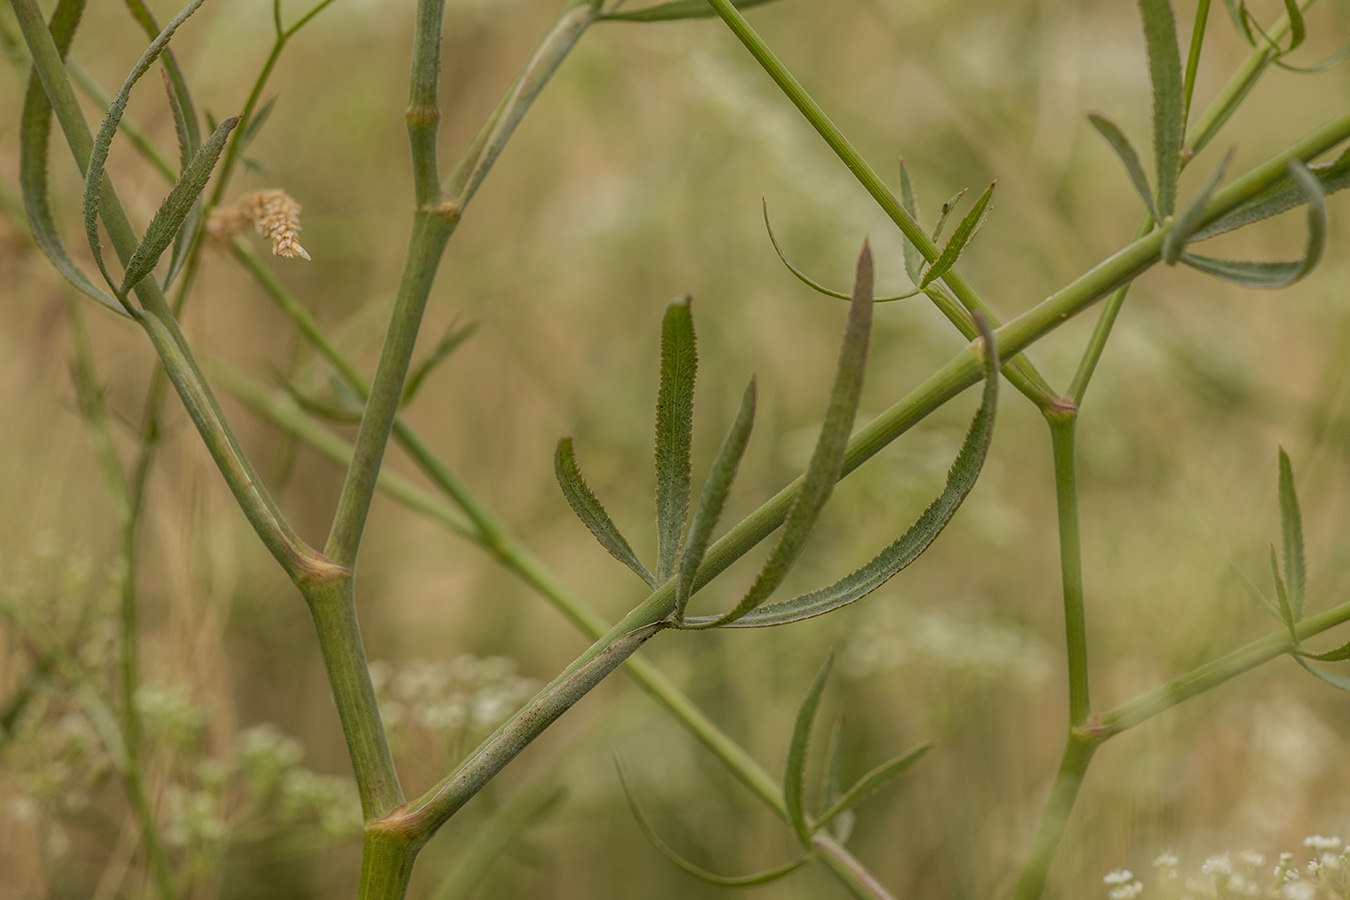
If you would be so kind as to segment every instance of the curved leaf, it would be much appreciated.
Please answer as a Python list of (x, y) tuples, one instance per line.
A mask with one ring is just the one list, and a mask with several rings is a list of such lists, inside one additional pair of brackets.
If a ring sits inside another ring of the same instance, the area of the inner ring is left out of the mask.
[(1301, 161), (1292, 158), (1286, 165), (1293, 183), (1308, 204), (1308, 239), (1303, 259), (1299, 261), (1257, 262), (1221, 260), (1184, 252), (1180, 256), (1181, 261), (1192, 267), (1225, 280), (1252, 287), (1277, 288), (1288, 286), (1306, 276), (1319, 262), (1326, 245), (1327, 225), (1325, 202), (1320, 182)]
[(977, 316), (976, 320), (984, 338), (985, 356), (985, 385), (982, 403), (971, 423), (965, 440), (949, 472), (944, 490), (903, 535), (864, 566), (832, 585), (783, 602), (767, 605), (744, 616), (728, 627), (765, 627), (789, 623), (827, 613), (854, 602), (879, 587), (922, 554), (951, 519), (978, 478), (992, 437), (996, 408), (999, 363), (992, 335), (983, 316)]
[[(851, 295), (829, 289), (811, 279), (788, 259), (777, 240), (771, 226), (767, 212), (767, 200), (763, 204), (763, 212), (766, 229), (772, 245), (780, 260), (792, 274), (809, 287), (821, 294), (843, 300), (851, 300)], [(875, 303), (898, 301), (916, 296), (922, 291), (916, 290), (888, 297), (874, 298)], [(906, 254), (906, 265), (909, 266), (909, 253), (917, 254), (917, 250), (906, 240), (904, 245)], [(913, 276), (916, 283), (919, 277)]]
[(838, 816), (848, 811), (888, 782), (906, 771), (917, 762), (936, 745), (930, 741), (919, 745), (869, 771), (824, 811), (815, 823), (817, 830), (827, 825)]
[(555, 473), (566, 498), (574, 511), (599, 542), (614, 558), (623, 563), (642, 578), (650, 587), (655, 588), (660, 584), (638, 559), (601, 504), (588, 487), (578, 468), (575, 458), (571, 438), (564, 438), (559, 442), (555, 455)]
[(1326, 662), (1335, 662), (1350, 661), (1350, 642), (1336, 649), (1322, 653), (1309, 653), (1298, 650), (1298, 655), (1304, 658), (1309, 659)]
[(805, 768), (810, 735), (819, 706), (823, 690), (835, 660), (832, 652), (818, 672), (799, 709), (795, 720), (784, 777), (784, 798), (789, 820), (804, 846), (810, 847), (812, 828), (807, 822), (803, 804), (803, 794), (805, 779)]
[(122, 284), (118, 291), (119, 295), (124, 296), (152, 271), (163, 253), (175, 239), (188, 216), (192, 213), (231, 132), (239, 121), (238, 116), (224, 120), (201, 147), (160, 207), (147, 228), (144, 238), (127, 263)]
[(1153, 123), (1155, 155), (1157, 170), (1157, 209), (1163, 218), (1174, 214), (1177, 181), (1180, 173), (1181, 151), (1184, 138), (1184, 87), (1175, 20), (1169, 0), (1138, 0), (1146, 40), (1153, 95)]
[[(20, 182), (26, 211), (34, 239), (57, 271), (79, 290), (120, 315), (128, 314), (121, 304), (96, 285), (71, 260), (60, 237), (48, 198), (48, 156), (51, 132), (52, 105), (35, 70), (29, 80), (21, 120)], [(83, 0), (60, 0), (53, 13), (50, 28), (52, 36), (63, 59), (68, 50), (85, 5)]]
[(696, 340), (693, 327), (689, 295), (684, 295), (668, 305), (663, 322), (660, 377), (657, 403), (655, 449), (657, 484), (656, 504), (658, 539), (657, 583), (664, 583), (674, 574), (687, 517), (691, 488), (691, 442), (693, 399), (697, 368)]
[(1280, 615), (1295, 645), (1299, 643), (1296, 628), (1296, 621), (1291, 608), (1285, 583), (1278, 566), (1275, 548), (1271, 544), (1270, 551), (1270, 563)]
[[(906, 237), (903, 241), (903, 253), (906, 272), (913, 283), (917, 285), (921, 279), (924, 260), (918, 248)], [(917, 222), (918, 218), (918, 208), (909, 175), (902, 158), (899, 165), (900, 173), (901, 204), (910, 217)]]
[(941, 205), (938, 221), (930, 235), (930, 239), (936, 244), (945, 226), (947, 219), (965, 193), (967, 189), (963, 188)]
[[(714, 9), (706, 0), (669, 0), (671, 1), (642, 9), (624, 12), (601, 13), (597, 18), (601, 21), (660, 22), (707, 18), (717, 15)], [(773, 2), (773, 0), (732, 0), (733, 6), (739, 9), (745, 9)]]
[(1312, 666), (1299, 656), (1295, 656), (1295, 661), (1306, 670), (1321, 680), (1343, 691), (1350, 691), (1350, 678), (1333, 675), (1322, 671)]
[(869, 244), (865, 242), (858, 261), (855, 288), (838, 362), (835, 381), (818, 440), (795, 501), (788, 513), (779, 539), (766, 562), (745, 596), (733, 609), (721, 616), (686, 619), (682, 627), (697, 629), (721, 626), (734, 622), (762, 604), (781, 583), (800, 555), (813, 528), (840, 475), (862, 387), (872, 318), (872, 258)]
[(1125, 167), (1128, 175), (1154, 221), (1161, 222), (1161, 217), (1158, 211), (1145, 173), (1137, 153), (1123, 131), (1113, 122), (1105, 117), (1095, 113), (1088, 113), (1088, 120), (1107, 141)]
[[(1197, 231), (1192, 238), (1192, 242), (1199, 242), (1274, 216), (1307, 202), (1307, 197), (1291, 179), (1283, 179), (1236, 208)], [(1350, 148), (1333, 161), (1319, 165), (1308, 166), (1308, 170), (1317, 180), (1324, 196), (1350, 187)]]
[(963, 218), (933, 264), (923, 276), (918, 286), (922, 289), (947, 272), (955, 263), (967, 245), (983, 224), (986, 212), (995, 184), (991, 184), (982, 194)]
[(458, 348), (476, 332), (478, 325), (472, 322), (462, 327), (457, 327), (457, 323), (452, 322), (440, 340), (424, 360), (415, 367), (408, 375), (400, 402), (401, 406), (407, 405), (413, 400), (425, 379)]
[(1235, 148), (1231, 148), (1182, 213), (1177, 216), (1163, 240), (1162, 251), (1162, 260), (1169, 265), (1174, 265), (1179, 259), (1184, 248), (1199, 226), (1214, 191), (1235, 154)]
[(771, 883), (795, 871), (811, 859), (809, 854), (793, 862), (763, 872), (745, 876), (722, 876), (707, 871), (683, 859), (661, 840), (646, 817), (628, 783), (622, 760), (616, 752), (615, 759), (621, 786), (632, 813), (641, 831), (654, 848), (669, 861), (687, 873), (705, 882), (722, 887), (750, 887)]
[(97, 265), (110, 286), (114, 285), (103, 258), (97, 227), (98, 207), (102, 190), (104, 170), (111, 143), (116, 134), (132, 88), (164, 50), (175, 32), (200, 6), (204, 0), (191, 0), (190, 4), (179, 13), (151, 43), (131, 71), (109, 109), (94, 140), (85, 177), (83, 208), (86, 235)]
[(675, 622), (681, 622), (693, 591), (695, 576), (710, 542), (712, 531), (720, 516), (740, 462), (747, 446), (754, 419), (756, 400), (756, 383), (753, 376), (745, 391), (737, 418), (723, 443), (713, 464), (689, 529), (689, 533), (680, 559), (675, 592)]
[(1294, 484), (1291, 464), (1285, 451), (1280, 447), (1279, 456), (1279, 494), (1284, 566), (1284, 572), (1288, 583), (1289, 603), (1295, 621), (1302, 621), (1306, 592), (1306, 567), (1300, 508)]

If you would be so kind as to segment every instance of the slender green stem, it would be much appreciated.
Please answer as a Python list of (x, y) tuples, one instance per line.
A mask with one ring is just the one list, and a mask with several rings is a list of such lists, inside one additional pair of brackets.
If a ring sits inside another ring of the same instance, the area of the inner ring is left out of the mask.
[(121, 740), (124, 753), (119, 769), (125, 791), (140, 827), (143, 842), (159, 892), (167, 900), (173, 900), (176, 894), (166, 852), (142, 780), (142, 729), (134, 696), (139, 682), (139, 651), (137, 615), (136, 552), (141, 493), (139, 481), (129, 486), (115, 447), (106, 406), (94, 369), (94, 359), (79, 298), (69, 297), (67, 305), (76, 354), (75, 375), (81, 412), (91, 428), (97, 456), (104, 471), (104, 478), (117, 510), (125, 570), (120, 588), (120, 614), (118, 647), (122, 711)]
[(554, 24), (446, 179), (444, 185), (445, 193), (461, 208), (471, 200), (524, 116), (575, 45), (599, 14), (598, 5), (590, 0), (574, 0)]
[[(1081, 408), (1087, 389), (1102, 355), (1130, 287), (1128, 283), (1111, 292), (1107, 297), (1071, 383), (1068, 393), (1069, 399), (1076, 408)], [(1153, 227), (1151, 215), (1145, 214), (1133, 237), (1137, 240), (1149, 234)]]
[(1051, 866), (1066, 828), (1089, 764), (1100, 741), (1095, 737), (1071, 730), (1062, 758), (1060, 767), (1051, 789), (1051, 793), (1033, 841), (1029, 857), (1020, 877), (1013, 900), (1037, 900), (1042, 896)]
[(1086, 624), (1077, 491), (1075, 435), (1078, 409), (1066, 404), (1048, 417), (1052, 441), (1057, 504), (1064, 607), (1069, 694), (1069, 723), (1071, 728), (1081, 727), (1087, 721), (1091, 711), (1086, 636)]
[(1211, 0), (1198, 0), (1184, 76), (1184, 91), (1183, 122), (1188, 121), (1196, 76), (1204, 42)]
[[(939, 249), (923, 229), (904, 208), (824, 111), (782, 63), (729, 0), (708, 0), (736, 36), (779, 87), (907, 238), (930, 263), (938, 257)], [(1053, 403), (1057, 395), (1026, 357), (1019, 356), (1008, 361), (1003, 372), (1011, 383), (1038, 407), (1043, 408)], [(941, 279), (969, 312), (982, 312), (992, 326), (999, 322), (974, 289), (952, 268)], [(978, 338), (978, 331), (968, 317), (954, 316), (946, 309), (939, 306), (968, 340)]]
[[(1136, 698), (1095, 716), (1089, 727), (1104, 737), (1109, 737), (1133, 727), (1193, 697), (1205, 692), (1290, 651), (1294, 646), (1287, 629), (1281, 629), (1229, 653)], [(1350, 601), (1297, 623), (1296, 629), (1300, 642), (1350, 620)]]
[(354, 579), (347, 577), (304, 587), (304, 596), (310, 608), (357, 781), (365, 821), (369, 823), (385, 816), (404, 801), (370, 678), (355, 608)]
[(220, 205), (242, 150), (242, 142), (252, 120), (266, 84), (279, 59), (288, 39), (289, 33), (278, 34), (261, 69), (255, 79), (240, 117), (240, 121), (231, 136), (214, 175), (215, 183), (204, 209), (208, 211)]
[(411, 143), (415, 201), (417, 209), (430, 209), (441, 201), (437, 156), (437, 136), (440, 119), (439, 88), (444, 0), (420, 0), (417, 5), (409, 104), (406, 113), (406, 121)]
[(349, 568), (354, 567), (382, 459), (402, 395), (404, 383), (425, 307), (445, 247), (458, 221), (458, 215), (447, 217), (436, 212), (421, 210), (414, 213), (414, 226), (393, 313), (357, 438), (356, 451), (348, 471), (324, 553), (337, 564)]

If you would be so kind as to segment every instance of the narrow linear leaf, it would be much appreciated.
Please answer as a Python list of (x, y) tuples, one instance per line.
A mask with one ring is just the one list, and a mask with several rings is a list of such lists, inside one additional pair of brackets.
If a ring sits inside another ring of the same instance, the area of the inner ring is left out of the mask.
[(1289, 601), (1285, 583), (1279, 570), (1275, 548), (1271, 544), (1270, 551), (1270, 563), (1275, 586), (1277, 601), (1281, 617), (1295, 643), (1296, 647), (1299, 643), (1295, 627), (1295, 620)]
[(1287, 53), (1292, 51), (1302, 44), (1306, 37), (1306, 26), (1302, 12), (1296, 0), (1284, 0), (1284, 4), (1290, 25), (1290, 44), (1283, 52)]
[[(177, 103), (184, 112), (188, 138), (188, 159), (195, 155), (201, 144), (201, 133), (194, 104), (186, 82), (172, 49), (166, 49), (163, 55), (163, 64), (164, 70), (172, 86)], [(142, 0), (126, 0), (125, 5), (151, 40), (160, 34), (161, 29), (151, 12)], [(214, 130), (216, 125), (212, 124), (209, 130)]]
[(1309, 653), (1302, 651), (1298, 651), (1298, 655), (1305, 658), (1325, 662), (1335, 662), (1350, 661), (1350, 643), (1346, 644), (1333, 650), (1322, 653)]
[(615, 754), (616, 766), (624, 794), (634, 818), (643, 834), (656, 850), (670, 862), (687, 873), (705, 882), (722, 887), (750, 887), (768, 884), (794, 872), (812, 858), (809, 854), (795, 861), (763, 872), (745, 876), (722, 876), (707, 871), (683, 859), (661, 840), (642, 810), (628, 782), (621, 758)]
[[(20, 183), (29, 224), (35, 241), (59, 273), (77, 289), (120, 315), (128, 314), (119, 302), (88, 278), (69, 257), (52, 214), (48, 194), (48, 161), (53, 109), (36, 70), (30, 77), (21, 118), (20, 141)], [(62, 59), (67, 53), (84, 8), (84, 0), (60, 0), (52, 15), (50, 30)]]
[(1088, 120), (1106, 140), (1125, 167), (1128, 175), (1155, 223), (1161, 223), (1161, 217), (1156, 206), (1147, 178), (1137, 153), (1123, 131), (1113, 122), (1105, 117), (1095, 113), (1088, 113)]
[(428, 356), (409, 373), (400, 403), (401, 406), (409, 404), (415, 396), (426, 378), (476, 332), (478, 323), (471, 323), (459, 328), (453, 322)]
[(879, 587), (921, 555), (932, 543), (951, 519), (978, 479), (992, 436), (996, 412), (999, 362), (992, 334), (984, 317), (977, 314), (976, 323), (983, 337), (985, 350), (985, 386), (981, 406), (974, 416), (962, 446), (949, 472), (944, 490), (901, 537), (864, 566), (830, 586), (755, 610), (736, 621), (730, 627), (765, 627), (784, 624), (828, 613), (854, 602)]
[(981, 195), (962, 219), (937, 258), (921, 279), (919, 286), (922, 289), (947, 272), (955, 263), (968, 244), (983, 224), (988, 206), (995, 184), (991, 184)]
[(843, 736), (846, 720), (845, 715), (841, 713), (832, 724), (827, 742), (827, 753), (820, 794), (822, 801), (826, 807), (833, 805), (840, 795)]
[(167, 70), (161, 70), (162, 79), (170, 109), (174, 122), (176, 139), (178, 143), (180, 164), (179, 169), (180, 173), (187, 168), (196, 151), (192, 146), (192, 141), (189, 132), (186, 114), (174, 89)]
[(1248, 25), (1248, 14), (1245, 8), (1245, 4), (1241, 5), (1235, 0), (1224, 0), (1225, 7), (1235, 29), (1249, 44), (1254, 46), (1256, 42)]
[(693, 400), (697, 368), (696, 342), (689, 297), (685, 294), (668, 305), (663, 322), (660, 377), (657, 404), (655, 438), (655, 457), (657, 480), (656, 503), (658, 544), (657, 583), (663, 583), (674, 575), (687, 518), (691, 489), (691, 443)]
[[(1198, 231), (1192, 238), (1193, 243), (1204, 240), (1274, 216), (1307, 202), (1307, 197), (1291, 178), (1282, 180)], [(1333, 161), (1319, 165), (1308, 166), (1308, 170), (1316, 178), (1324, 197), (1350, 186), (1350, 148)]]
[(1350, 691), (1350, 678), (1343, 677), (1324, 672), (1312, 666), (1299, 656), (1294, 656), (1296, 662), (1306, 670), (1321, 680), (1343, 691)]
[(696, 575), (710, 541), (713, 529), (719, 519), (750, 437), (756, 406), (756, 382), (753, 376), (744, 393), (738, 414), (714, 461), (694, 515), (679, 563), (676, 585), (674, 618), (677, 623), (682, 621), (693, 590)]
[[(903, 241), (903, 253), (906, 272), (913, 284), (917, 285), (921, 278), (921, 270), (924, 260), (918, 249), (906, 237)], [(901, 203), (906, 212), (917, 222), (918, 218), (918, 209), (910, 178), (902, 159), (899, 166), (900, 171)]]
[[(705, 0), (673, 0), (638, 10), (603, 13), (598, 17), (599, 20), (639, 22), (662, 22), (693, 19), (709, 18), (716, 15), (714, 8)], [(739, 9), (746, 9), (772, 2), (774, 0), (732, 0), (733, 6)]]
[(1192, 105), (1194, 86), (1203, 47), (1204, 39), (1208, 29), (1207, 25), (1211, 4), (1210, 0), (1199, 0), (1192, 29), (1190, 50), (1187, 55), (1184, 77), (1183, 124), (1189, 121), (1189, 114)]
[(803, 845), (810, 848), (812, 830), (806, 820), (803, 804), (803, 794), (805, 778), (805, 768), (810, 735), (823, 691), (834, 661), (832, 652), (818, 672), (799, 709), (794, 725), (785, 772), (784, 785), (784, 798), (789, 820)]
[[(165, 68), (161, 73), (163, 82), (174, 123), (179, 151), (179, 178), (189, 166), (197, 148), (188, 124), (187, 114), (168, 72)], [(169, 266), (164, 278), (162, 289), (167, 291), (185, 263), (196, 231), (201, 211), (201, 202), (198, 198), (183, 226), (179, 228), (174, 237)]]
[(872, 257), (869, 244), (865, 241), (858, 261), (855, 288), (838, 362), (835, 381), (818, 440), (795, 501), (788, 513), (779, 539), (766, 562), (745, 596), (734, 608), (721, 616), (685, 620), (685, 627), (707, 628), (730, 624), (762, 604), (781, 583), (803, 550), (812, 529), (839, 478), (862, 387), (872, 318)]
[(1302, 620), (1306, 593), (1306, 572), (1305, 551), (1300, 510), (1290, 461), (1286, 452), (1280, 447), (1279, 456), (1279, 493), (1284, 569), (1289, 595), (1289, 603), (1295, 623)]
[(1153, 123), (1155, 155), (1157, 170), (1157, 209), (1164, 218), (1174, 214), (1177, 182), (1180, 172), (1181, 151), (1184, 138), (1184, 86), (1175, 20), (1170, 0), (1139, 0), (1139, 7), (1144, 26), (1153, 95)]
[(229, 135), (240, 120), (236, 117), (224, 120), (202, 146), (184, 172), (177, 185), (172, 189), (147, 228), (144, 238), (127, 263), (119, 295), (124, 296), (153, 270), (163, 252), (167, 249), (194, 208), (207, 183)]
[(1250, 579), (1245, 576), (1238, 568), (1230, 563), (1230, 569), (1255, 603), (1277, 621), (1283, 623), (1283, 618), (1277, 607), (1267, 599)]
[(340, 423), (359, 423), (364, 413), (364, 407), (360, 405), (339, 406), (322, 403), (308, 396), (297, 386), (289, 380), (285, 380), (281, 382), (284, 391), (300, 409), (314, 416), (328, 421)]
[(1230, 149), (1182, 213), (1176, 217), (1168, 233), (1163, 237), (1162, 258), (1167, 265), (1175, 265), (1180, 258), (1184, 248), (1198, 228), (1214, 191), (1235, 154), (1235, 147)]
[(1303, 278), (1318, 264), (1325, 249), (1327, 233), (1327, 219), (1324, 196), (1320, 182), (1302, 161), (1292, 159), (1287, 164), (1287, 169), (1293, 182), (1307, 203), (1308, 240), (1302, 261), (1280, 262), (1255, 262), (1219, 260), (1182, 252), (1181, 260), (1196, 269), (1226, 280), (1253, 287), (1274, 288), (1284, 287)]
[(239, 137), (239, 148), (241, 152), (246, 149), (261, 131), (274, 109), (278, 95), (274, 95), (266, 101), (256, 110)]
[(945, 226), (945, 224), (950, 214), (955, 208), (967, 189), (963, 189), (958, 192), (941, 206), (939, 218), (930, 236), (935, 243), (938, 240)]
[(909, 769), (934, 747), (934, 743), (930, 741), (919, 745), (875, 768), (866, 774), (827, 809), (821, 815), (816, 822), (817, 830), (826, 826), (838, 816), (850, 810), (884, 785)]
[(566, 498), (574, 511), (599, 542), (613, 557), (627, 566), (654, 589), (660, 584), (638, 559), (601, 504), (588, 487), (577, 466), (571, 438), (564, 438), (559, 442), (555, 455), (555, 473)]
[(1318, 74), (1336, 66), (1350, 57), (1350, 44), (1318, 63), (1305, 66), (1298, 66), (1284, 62), (1278, 58), (1273, 60), (1274, 65), (1283, 70), (1296, 74)]
[[(846, 301), (851, 299), (851, 295), (836, 291), (825, 287), (812, 279), (790, 261), (777, 241), (769, 220), (766, 201), (763, 201), (763, 211), (766, 228), (772, 245), (780, 260), (793, 275), (809, 287), (821, 294)], [(873, 299), (876, 303), (897, 301), (917, 296), (921, 291), (916, 288), (915, 290), (892, 296)], [(912, 252), (917, 253), (907, 241), (905, 242), (906, 253)]]
[(203, 0), (192, 0), (151, 43), (131, 71), (109, 109), (94, 140), (85, 179), (83, 210), (86, 235), (97, 265), (110, 286), (115, 286), (103, 259), (97, 227), (98, 207), (102, 189), (105, 164), (112, 141), (116, 134), (132, 88), (164, 50), (175, 32), (200, 6)]

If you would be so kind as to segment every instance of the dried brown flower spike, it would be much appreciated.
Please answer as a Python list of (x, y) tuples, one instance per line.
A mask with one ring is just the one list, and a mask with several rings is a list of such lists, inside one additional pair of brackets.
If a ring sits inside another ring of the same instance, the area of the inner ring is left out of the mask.
[(222, 207), (212, 210), (207, 226), (207, 234), (212, 241), (225, 244), (251, 225), (261, 234), (272, 241), (274, 255), (286, 258), (311, 258), (298, 241), (300, 205), (281, 189), (258, 190), (241, 196), (232, 207)]

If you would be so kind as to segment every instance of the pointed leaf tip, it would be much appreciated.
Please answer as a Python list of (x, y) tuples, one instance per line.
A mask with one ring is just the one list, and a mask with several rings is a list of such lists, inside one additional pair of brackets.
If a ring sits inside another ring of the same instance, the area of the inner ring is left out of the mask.
[(559, 441), (555, 454), (555, 474), (570, 506), (603, 547), (616, 559), (626, 565), (654, 589), (658, 586), (657, 580), (636, 557), (630, 546), (586, 483), (575, 460), (572, 437), (565, 437)]
[(810, 735), (819, 706), (822, 694), (835, 660), (832, 650), (819, 670), (800, 707), (795, 721), (784, 778), (784, 799), (791, 823), (804, 846), (810, 848), (811, 830), (807, 823), (803, 803), (803, 795), (805, 780), (805, 767)]
[(655, 448), (657, 487), (658, 564), (655, 575), (658, 583), (663, 583), (674, 574), (686, 522), (691, 491), (691, 446), (693, 403), (697, 366), (696, 340), (689, 297), (686, 293), (669, 304), (663, 319), (660, 379), (657, 404)]

